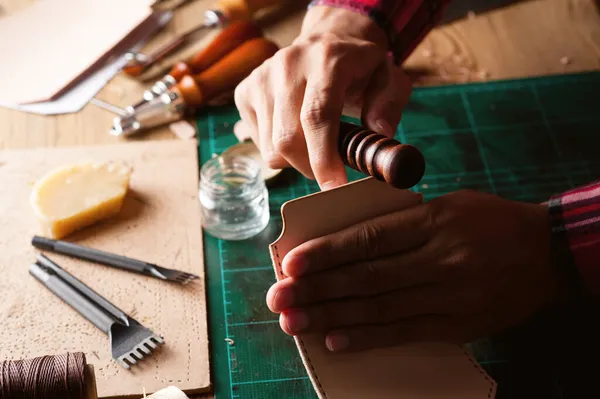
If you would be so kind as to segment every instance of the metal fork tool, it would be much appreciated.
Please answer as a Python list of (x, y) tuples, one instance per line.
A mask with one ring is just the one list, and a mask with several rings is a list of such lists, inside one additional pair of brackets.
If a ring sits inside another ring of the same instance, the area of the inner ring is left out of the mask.
[(45, 256), (40, 254), (35, 263), (30, 266), (29, 273), (52, 292), (73, 308), (99, 329), (109, 336), (112, 358), (124, 368), (128, 369), (146, 356), (150, 356), (159, 346), (164, 344), (164, 339), (139, 323), (75, 277)]

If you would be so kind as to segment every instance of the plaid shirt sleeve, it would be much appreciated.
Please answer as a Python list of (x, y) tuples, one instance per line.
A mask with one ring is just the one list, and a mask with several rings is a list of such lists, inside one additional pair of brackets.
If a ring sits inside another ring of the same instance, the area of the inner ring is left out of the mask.
[(552, 224), (552, 232), (557, 241), (557, 245), (567, 250), (567, 258), (571, 266), (574, 288), (586, 296), (593, 298), (600, 298), (600, 181), (553, 196), (548, 203)]
[[(591, 297), (600, 298), (600, 181), (577, 188), (552, 197), (548, 203), (552, 226), (552, 232), (557, 254), (562, 260), (568, 263), (572, 286), (575, 291)], [(435, 25), (439, 22), (446, 7), (452, 0), (312, 0), (310, 7), (320, 5), (345, 8), (370, 17), (386, 32), (396, 64), (401, 64)]]
[(385, 31), (389, 41), (391, 54), (393, 54), (395, 63), (399, 65), (404, 61), (429, 32), (440, 20), (444, 10), (451, 0), (313, 0), (309, 7), (320, 5), (345, 8), (370, 17)]

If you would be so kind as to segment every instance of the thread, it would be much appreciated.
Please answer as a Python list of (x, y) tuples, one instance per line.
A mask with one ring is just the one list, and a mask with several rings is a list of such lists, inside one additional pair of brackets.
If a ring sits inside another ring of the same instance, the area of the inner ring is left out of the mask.
[(0, 399), (85, 399), (87, 394), (85, 375), (86, 358), (83, 352), (76, 352), (57, 355), (49, 355), (28, 359), (12, 361), (8, 360), (0, 363)]

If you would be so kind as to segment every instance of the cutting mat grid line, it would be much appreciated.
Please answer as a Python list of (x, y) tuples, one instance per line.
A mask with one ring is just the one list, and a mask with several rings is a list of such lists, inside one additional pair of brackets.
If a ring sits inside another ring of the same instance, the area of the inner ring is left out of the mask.
[[(550, 195), (600, 178), (600, 130), (600, 113), (596, 111), (600, 100), (600, 73), (583, 73), (570, 75), (415, 89), (395, 136), (402, 142), (413, 144), (423, 152), (427, 162), (426, 174), (414, 191), (422, 192), (426, 200), (460, 189), (471, 189), (498, 194), (505, 198), (538, 203), (547, 200)], [(212, 362), (216, 398), (316, 398), (293, 341), (280, 330), (277, 317), (268, 310), (265, 301), (265, 293), (275, 280), (267, 247), (278, 237), (282, 228), (280, 206), (288, 200), (318, 191), (317, 184), (288, 169), (282, 182), (269, 189), (270, 221), (264, 232), (251, 239), (238, 242), (226, 242), (204, 234), (207, 275)], [(600, 332), (581, 311), (562, 309), (551, 315), (543, 315), (517, 330), (469, 345), (478, 360), (499, 384), (498, 398), (542, 397), (547, 399), (589, 397), (582, 394), (593, 388), (593, 359), (600, 357), (600, 345), (596, 338)], [(237, 142), (232, 129), (240, 115), (234, 107), (207, 109), (198, 119), (199, 152), (201, 164)], [(365, 177), (357, 172), (348, 170), (350, 180)]]

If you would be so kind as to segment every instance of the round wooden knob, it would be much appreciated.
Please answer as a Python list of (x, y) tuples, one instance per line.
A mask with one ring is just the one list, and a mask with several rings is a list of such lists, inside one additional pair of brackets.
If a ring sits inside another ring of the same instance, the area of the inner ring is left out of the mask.
[(397, 188), (405, 189), (415, 186), (422, 178), (425, 171), (425, 160), (422, 154), (416, 147), (406, 144), (402, 144), (396, 140), (384, 136), (359, 126), (341, 121), (340, 130), (339, 151), (346, 165), (361, 172), (388, 183)]

